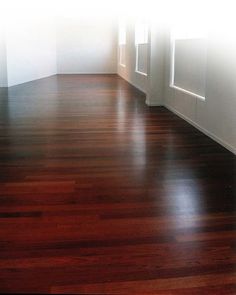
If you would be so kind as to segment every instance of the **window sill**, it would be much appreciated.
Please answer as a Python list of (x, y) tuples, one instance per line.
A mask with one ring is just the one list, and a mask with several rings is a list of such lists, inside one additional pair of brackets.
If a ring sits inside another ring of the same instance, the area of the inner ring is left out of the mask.
[(205, 101), (206, 98), (205, 97), (192, 92), (184, 89), (175, 85), (168, 85), (172, 88), (178, 90), (189, 95), (197, 98), (203, 101)]
[(137, 70), (134, 72), (136, 73), (147, 77), (147, 73), (141, 72)]

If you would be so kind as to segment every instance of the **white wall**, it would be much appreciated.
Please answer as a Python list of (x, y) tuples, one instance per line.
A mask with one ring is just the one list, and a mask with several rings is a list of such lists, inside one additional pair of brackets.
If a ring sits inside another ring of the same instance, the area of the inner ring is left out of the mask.
[(0, 87), (6, 87), (8, 86), (7, 77), (7, 68), (6, 51), (5, 32), (4, 30), (3, 23), (0, 23)]
[(95, 20), (88, 18), (85, 19), (76, 17), (60, 18), (57, 25), (57, 70), (59, 74), (88, 73), (117, 73), (117, 24), (112, 20)]
[(223, 32), (221, 36), (220, 34), (213, 31), (209, 34), (208, 42), (208, 46), (206, 72), (206, 87), (205, 91), (206, 97), (205, 101), (200, 100), (200, 99), (181, 92), (180, 91), (169, 87), (170, 65), (170, 39), (167, 35), (166, 61), (165, 68), (166, 72), (164, 90), (164, 105), (174, 112), (187, 120), (208, 135), (220, 143), (233, 152), (236, 153), (236, 44), (232, 42), (232, 35), (227, 38)]
[(56, 74), (57, 71), (56, 66), (56, 54), (55, 31), (53, 20), (46, 18), (22, 15), (22, 17), (19, 15), (13, 19), (9, 19), (6, 25), (6, 46), (7, 62), (8, 82), (8, 86), (11, 86), (30, 81)]
[(125, 53), (126, 59), (126, 66), (124, 67), (120, 65), (118, 60), (118, 68), (117, 70), (119, 75), (133, 85), (145, 93), (147, 92), (147, 77), (139, 73), (135, 72), (136, 60), (135, 36), (135, 26), (134, 22), (129, 22), (131, 23), (127, 23), (126, 28), (126, 55)]
[(147, 94), (146, 101), (147, 105), (152, 106), (164, 106), (164, 94), (163, 96), (164, 90), (165, 57), (166, 43), (166, 29), (162, 24), (153, 22), (150, 27), (150, 33), (149, 40), (150, 38), (149, 51), (149, 59), (148, 68), (149, 66), (148, 73), (149, 73), (147, 81)]
[(6, 25), (6, 37), (5, 42), (0, 33), (0, 87), (7, 86), (11, 86), (38, 79), (59, 73), (117, 73), (117, 23), (113, 20), (86, 19), (76, 17), (60, 18), (60, 22), (53, 17), (47, 16), (44, 17), (36, 12), (34, 16), (25, 14), (21, 15), (14, 15), (14, 19), (8, 18)]

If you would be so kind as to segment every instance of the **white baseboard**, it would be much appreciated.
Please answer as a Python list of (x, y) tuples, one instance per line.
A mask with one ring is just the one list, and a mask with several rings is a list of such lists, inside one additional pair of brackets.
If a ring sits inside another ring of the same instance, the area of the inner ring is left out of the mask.
[(169, 110), (174, 113), (178, 116), (185, 120), (192, 125), (209, 137), (227, 149), (231, 152), (236, 155), (236, 150), (234, 147), (223, 140), (219, 138), (219, 137), (205, 129), (195, 122), (181, 113), (175, 109), (167, 105), (163, 106), (165, 107)]
[(19, 82), (12, 84), (8, 85), (7, 88), (13, 87), (24, 84), (28, 83), (33, 82), (47, 78), (57, 75), (56, 73), (52, 73), (41, 77), (36, 78), (21, 82)]
[(117, 75), (117, 72), (59, 72), (61, 73), (57, 73), (57, 75)]

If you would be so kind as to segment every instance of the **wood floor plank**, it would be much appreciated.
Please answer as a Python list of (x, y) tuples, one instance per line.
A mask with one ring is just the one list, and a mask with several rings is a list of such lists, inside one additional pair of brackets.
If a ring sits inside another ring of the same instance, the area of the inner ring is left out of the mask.
[(12, 87), (0, 92), (0, 293), (62, 293), (95, 294), (155, 294), (159, 295), (236, 294), (236, 207), (235, 196), (236, 159), (233, 154), (163, 107), (149, 107), (145, 105), (145, 95), (116, 75), (59, 75)]
[[(168, 289), (168, 294), (194, 294), (194, 289), (195, 289), (195, 294), (202, 294), (204, 291), (203, 287), (205, 287), (206, 294), (217, 294), (214, 287), (222, 285), (226, 287), (221, 287), (221, 294), (227, 294), (227, 292), (235, 292), (236, 288), (236, 272), (226, 276), (221, 274), (200, 276), (174, 278), (150, 280), (144, 281), (133, 281), (117, 283), (92, 284), (60, 286), (56, 286), (51, 288), (51, 293), (68, 293), (91, 294), (95, 293), (108, 294), (118, 294), (116, 293), (125, 294), (165, 294)], [(236, 294), (234, 293), (228, 293), (231, 294)], [(194, 288), (199, 288), (197, 290)]]

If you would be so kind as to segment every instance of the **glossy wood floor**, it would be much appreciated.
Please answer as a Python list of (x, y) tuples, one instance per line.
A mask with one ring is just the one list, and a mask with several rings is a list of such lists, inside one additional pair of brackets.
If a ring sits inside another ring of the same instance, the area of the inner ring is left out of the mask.
[(0, 91), (0, 292), (74, 293), (83, 294), (159, 294), (163, 295), (208, 294), (236, 294), (236, 251), (235, 158), (232, 154), (181, 119), (162, 107), (146, 107), (144, 95), (115, 75), (89, 75), (85, 76), (71, 75), (60, 75)]

